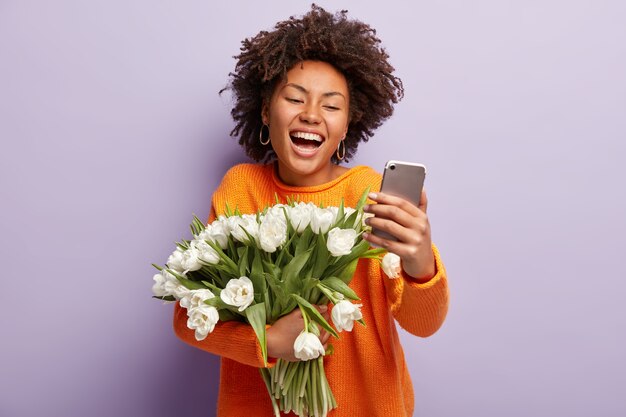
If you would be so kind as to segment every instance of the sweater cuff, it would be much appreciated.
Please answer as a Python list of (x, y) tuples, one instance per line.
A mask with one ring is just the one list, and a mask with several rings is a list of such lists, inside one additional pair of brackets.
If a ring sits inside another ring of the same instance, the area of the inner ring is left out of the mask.
[(433, 286), (445, 276), (445, 272), (442, 260), (439, 252), (436, 246), (432, 243), (432, 249), (435, 261), (435, 275), (427, 281), (423, 282), (418, 281), (414, 278), (405, 273), (401, 268), (400, 274), (405, 283), (412, 286), (416, 286), (420, 288), (428, 288)]

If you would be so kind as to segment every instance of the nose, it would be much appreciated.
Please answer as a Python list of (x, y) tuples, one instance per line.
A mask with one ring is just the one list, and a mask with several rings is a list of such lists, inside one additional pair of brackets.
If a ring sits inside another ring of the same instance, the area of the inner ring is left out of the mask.
[(306, 123), (313, 124), (319, 124), (321, 121), (321, 117), (318, 108), (312, 104), (307, 105), (300, 114), (300, 120)]

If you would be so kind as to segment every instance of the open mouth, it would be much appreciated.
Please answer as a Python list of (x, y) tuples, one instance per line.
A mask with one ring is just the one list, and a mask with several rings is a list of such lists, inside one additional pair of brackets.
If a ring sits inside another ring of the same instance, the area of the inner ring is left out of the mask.
[(293, 144), (299, 149), (304, 151), (311, 152), (317, 150), (325, 140), (321, 135), (315, 133), (296, 131), (293, 132), (291, 132), (290, 137)]

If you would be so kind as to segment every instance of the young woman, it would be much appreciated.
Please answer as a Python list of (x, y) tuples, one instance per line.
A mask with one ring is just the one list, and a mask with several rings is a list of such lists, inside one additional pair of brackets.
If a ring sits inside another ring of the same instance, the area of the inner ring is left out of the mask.
[[(389, 241), (370, 234), (363, 237), (371, 243), (385, 248), (402, 258), (397, 279), (389, 279), (382, 271), (378, 261), (361, 260), (350, 285), (361, 297), (363, 318), (368, 325), (343, 334), (333, 341), (334, 353), (325, 357), (325, 371), (338, 404), (331, 416), (399, 417), (412, 415), (414, 407), (413, 390), (394, 320), (410, 333), (424, 337), (431, 335), (441, 326), (446, 315), (448, 303), (447, 279), (438, 252), (431, 242), (431, 234), (426, 211), (427, 199), (424, 193), (419, 207), (399, 198), (379, 193), (381, 175), (363, 165), (348, 169), (338, 164), (353, 155), (359, 143), (368, 140), (379, 125), (392, 114), (393, 106), (402, 96), (403, 90), (373, 29), (364, 23), (348, 19), (345, 11), (334, 15), (314, 5), (311, 11), (300, 18), (291, 18), (276, 25), (275, 29), (245, 40), (229, 88), (234, 93), (235, 103), (232, 114), (236, 124), (233, 134), (250, 157), (265, 164), (241, 164), (230, 169), (213, 196), (209, 222), (223, 213), (227, 204), (243, 213), (254, 213), (275, 202), (276, 194), (283, 201), (295, 196), (301, 201), (319, 204), (354, 206), (366, 188), (373, 190), (366, 211), (375, 215), (368, 219), (369, 224), (395, 236), (399, 241)], [(174, 325), (177, 335), (185, 342), (222, 357), (217, 416), (223, 417), (273, 417), (272, 406), (258, 368), (264, 366), (259, 344), (251, 326), (236, 321), (220, 322), (204, 341), (196, 341), (192, 330), (188, 329), (186, 311), (176, 304)], [(294, 361), (293, 343), (303, 328), (303, 319), (297, 309), (267, 328), (269, 367), (279, 358)], [(329, 334), (322, 332), (322, 343), (328, 343)], [(329, 311), (320, 306), (320, 311), (328, 317)]]

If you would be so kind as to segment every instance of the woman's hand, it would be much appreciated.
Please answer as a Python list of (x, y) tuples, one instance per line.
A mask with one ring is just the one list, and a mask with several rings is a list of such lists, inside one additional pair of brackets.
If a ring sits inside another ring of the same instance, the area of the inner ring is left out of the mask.
[[(267, 350), (269, 357), (291, 361), (299, 361), (300, 359), (296, 358), (294, 352), (294, 344), (295, 340), (304, 329), (304, 321), (300, 309), (296, 308), (290, 313), (277, 320), (266, 332)], [(320, 341), (326, 350), (330, 333), (320, 328)], [(330, 318), (327, 305), (317, 306), (318, 310), (328, 322)]]
[(381, 247), (399, 256), (402, 262), (402, 267), (405, 273), (421, 282), (426, 282), (434, 276), (436, 271), (434, 256), (432, 249), (430, 225), (426, 214), (427, 208), (427, 197), (425, 191), (422, 191), (419, 207), (402, 198), (382, 193), (370, 193), (369, 198), (378, 204), (365, 205), (364, 211), (375, 215), (366, 219), (366, 223), (374, 228), (384, 231), (397, 238), (397, 242), (379, 237), (370, 233), (364, 233), (362, 237), (373, 245)]

